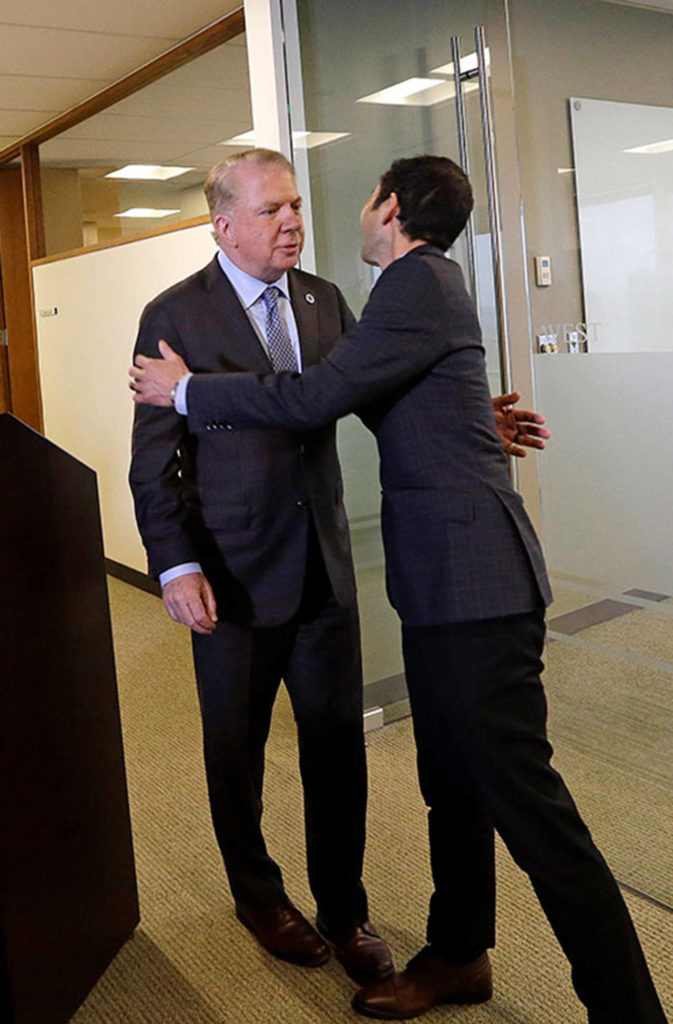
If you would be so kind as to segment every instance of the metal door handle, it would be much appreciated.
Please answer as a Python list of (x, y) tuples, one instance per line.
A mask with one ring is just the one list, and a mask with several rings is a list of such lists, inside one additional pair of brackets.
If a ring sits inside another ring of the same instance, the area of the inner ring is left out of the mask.
[[(454, 35), (451, 39), (451, 45), (454, 74), (457, 123), (460, 163), (466, 174), (470, 175), (469, 157), (462, 86), (460, 48), (460, 38)], [(468, 265), (469, 290), (476, 305), (478, 300), (474, 237), (474, 224), (471, 216), (466, 226), (466, 241)]]
[(505, 391), (509, 393), (512, 389), (512, 374), (510, 345), (508, 329), (501, 231), (492, 108), (488, 85), (488, 79), (485, 55), (485, 31), (483, 26), (475, 26), (475, 43), (477, 56), (483, 138), (488, 200), (489, 219), (492, 255), (499, 346), (502, 372)]

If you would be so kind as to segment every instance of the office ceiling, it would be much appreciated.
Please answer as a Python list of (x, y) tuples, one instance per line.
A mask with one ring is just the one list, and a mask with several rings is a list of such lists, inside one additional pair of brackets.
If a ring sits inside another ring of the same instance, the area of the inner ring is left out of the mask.
[[(195, 32), (242, 5), (240, 0), (165, 0), (159, 5), (154, 0), (43, 0), (1, 0), (0, 23), (0, 150), (158, 55)], [(123, 101), (128, 107), (96, 128), (97, 139), (91, 139), (91, 149), (110, 154), (119, 142), (139, 154), (151, 121), (167, 120), (166, 91), (157, 90), (154, 107), (135, 96)], [(222, 80), (231, 83), (233, 103), (231, 122), (249, 128), (249, 106), (244, 37), (232, 41), (230, 53), (239, 52), (238, 59), (232, 57)], [(219, 126), (212, 139), (209, 133), (198, 133), (183, 109), (183, 117), (173, 117), (164, 132), (172, 140), (165, 153), (192, 152), (228, 136)], [(204, 79), (194, 74), (189, 83), (189, 65), (181, 70), (192, 89), (203, 89)], [(215, 97), (204, 95), (205, 116)], [(159, 146), (166, 142), (155, 129), (153, 141)], [(184, 125), (182, 137), (176, 137), (179, 123)]]
[[(1, 0), (0, 19), (0, 150), (239, 6), (243, 0), (165, 0), (159, 5), (151, 0)], [(218, 143), (251, 127), (251, 118), (245, 37), (240, 36), (40, 147), (44, 164), (88, 166), (116, 165), (126, 162), (158, 162), (207, 168), (224, 155)], [(673, 12), (673, 0), (605, 0), (614, 3)], [(182, 178), (183, 188), (191, 179)]]

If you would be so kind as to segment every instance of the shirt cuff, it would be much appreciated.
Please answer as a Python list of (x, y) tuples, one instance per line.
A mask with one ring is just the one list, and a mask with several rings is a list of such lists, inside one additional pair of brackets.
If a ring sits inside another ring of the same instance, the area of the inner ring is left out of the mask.
[(187, 373), (181, 378), (176, 387), (174, 403), (175, 410), (180, 414), (185, 416), (188, 414), (187, 399), (187, 386), (193, 373)]
[(192, 573), (202, 572), (201, 564), (194, 562), (182, 563), (159, 574), (159, 582), (162, 588), (168, 583), (184, 575)]

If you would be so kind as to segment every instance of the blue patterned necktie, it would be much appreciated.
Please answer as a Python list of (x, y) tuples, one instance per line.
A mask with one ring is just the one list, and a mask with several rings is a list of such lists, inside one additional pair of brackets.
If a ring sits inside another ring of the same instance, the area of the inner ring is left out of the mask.
[(262, 294), (266, 310), (265, 327), (269, 358), (276, 373), (285, 370), (298, 371), (298, 365), (291, 339), (280, 317), (277, 302), (278, 298), (281, 293), (277, 286), (268, 286)]

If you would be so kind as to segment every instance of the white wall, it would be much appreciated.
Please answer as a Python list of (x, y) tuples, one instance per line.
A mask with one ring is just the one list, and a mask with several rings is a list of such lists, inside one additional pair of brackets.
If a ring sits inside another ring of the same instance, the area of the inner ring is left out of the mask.
[[(146, 568), (145, 556), (135, 525), (127, 479), (133, 406), (127, 376), (139, 318), (146, 303), (155, 295), (207, 263), (215, 251), (209, 223), (94, 252), (81, 254), (35, 267), (33, 273), (38, 331), (38, 347), (46, 436), (97, 472), (102, 511), (104, 544), (107, 557), (143, 572)], [(55, 307), (59, 310), (56, 316), (44, 317), (39, 311)]]

